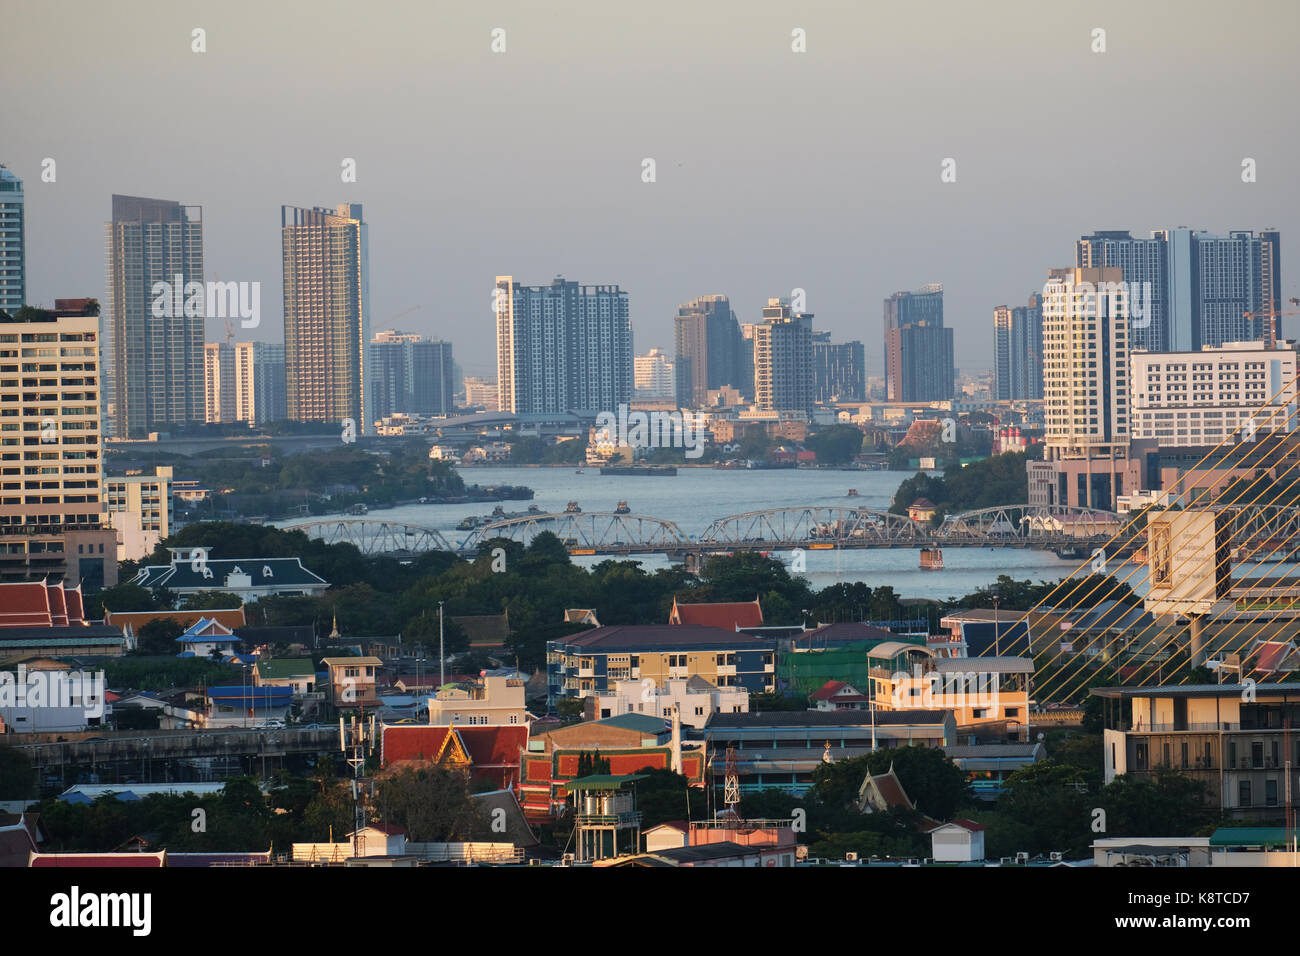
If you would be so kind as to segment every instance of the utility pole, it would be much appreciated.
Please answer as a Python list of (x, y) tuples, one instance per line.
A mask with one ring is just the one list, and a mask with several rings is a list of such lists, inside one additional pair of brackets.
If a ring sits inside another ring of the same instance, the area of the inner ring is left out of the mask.
[(363, 810), (361, 780), (366, 761), (366, 755), (373, 752), (374, 726), (374, 715), (372, 714), (367, 722), (364, 717), (359, 723), (356, 716), (352, 715), (350, 728), (345, 725), (345, 717), (339, 716), (340, 747), (353, 771), (352, 792), (354, 807), (353, 856), (358, 857), (364, 856), (365, 848), (363, 832), (365, 826)]

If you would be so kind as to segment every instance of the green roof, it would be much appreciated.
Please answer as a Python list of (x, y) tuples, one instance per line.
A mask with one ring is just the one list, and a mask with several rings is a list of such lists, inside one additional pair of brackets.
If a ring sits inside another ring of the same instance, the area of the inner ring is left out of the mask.
[(629, 713), (603, 719), (594, 722), (604, 725), (627, 729), (649, 734), (659, 734), (669, 732), (670, 728), (665, 724), (665, 719), (638, 713)]
[(1285, 846), (1290, 844), (1286, 829), (1282, 827), (1226, 827), (1215, 830), (1210, 839), (1210, 846)]
[(286, 658), (259, 661), (257, 665), (258, 676), (264, 679), (284, 679), (288, 678), (314, 676), (316, 672), (312, 658)]
[(642, 779), (644, 775), (635, 774), (625, 775), (598, 774), (575, 779), (563, 784), (568, 791), (579, 790), (617, 790), (627, 783)]

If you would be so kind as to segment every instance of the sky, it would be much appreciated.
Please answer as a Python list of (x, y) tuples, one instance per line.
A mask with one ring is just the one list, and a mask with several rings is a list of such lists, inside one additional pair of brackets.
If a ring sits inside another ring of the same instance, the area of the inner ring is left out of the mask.
[[(435, 2), (71, 0), (6, 5), (0, 42), (0, 161), (26, 181), (29, 302), (93, 294), (106, 301), (104, 230), (114, 192), (203, 206), (207, 278), (262, 283), (261, 327), (236, 337), (282, 341), (280, 207), (362, 202), (369, 227), (372, 330), (394, 327), (449, 339), (466, 374), (495, 376), (492, 288), (497, 274), (541, 286), (559, 274), (586, 284), (616, 283), (628, 292), (636, 351), (671, 347), (676, 306), (701, 294), (726, 293), (741, 322), (755, 322), (766, 299), (803, 289), (816, 327), (865, 343), (869, 375), (882, 373), (882, 301), (893, 292), (941, 281), (959, 368), (973, 372), (992, 364), (992, 311), (1041, 289), (1048, 268), (1072, 265), (1074, 240), (1098, 229), (1281, 229), (1283, 298), (1299, 295), (1300, 191), (1295, 180), (1300, 140), (1295, 114), (1300, 7), (1294, 0), (1094, 2), (700, 2)], [(955, 159), (956, 182), (940, 182), (943, 160)], [(1256, 182), (1242, 182), (1242, 159), (1255, 160)], [(343, 160), (356, 160), (356, 182), (342, 182)], [(206, 53), (192, 52), (194, 29), (205, 30)], [(42, 182), (43, 160), (55, 159), (54, 182)], [(209, 341), (225, 336), (220, 320), (209, 320)], [(644, 159), (655, 160), (655, 181), (643, 182)], [(1105, 30), (1105, 52), (1093, 52), (1095, 29)]]

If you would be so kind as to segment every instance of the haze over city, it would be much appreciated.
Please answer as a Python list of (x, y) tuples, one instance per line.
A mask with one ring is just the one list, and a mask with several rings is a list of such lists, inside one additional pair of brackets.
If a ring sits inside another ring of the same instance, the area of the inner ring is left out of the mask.
[[(603, 8), (583, 4), (387, 5), (363, 13), (355, 3), (136, 4), (130, 19), (99, 5), (21, 5), (8, 12), (1, 42), (7, 93), (0, 105), (0, 159), (27, 182), (29, 302), (105, 293), (104, 230), (114, 192), (204, 206), (206, 277), (263, 283), (263, 325), (245, 336), (281, 340), (279, 206), (362, 202), (370, 228), (372, 323), (452, 339), (467, 375), (494, 373), (492, 287), (496, 274), (544, 285), (557, 273), (586, 284), (617, 283), (628, 292), (636, 351), (671, 347), (676, 306), (701, 294), (726, 293), (741, 322), (755, 322), (767, 298), (803, 288), (818, 328), (865, 342), (868, 373), (881, 375), (881, 301), (893, 292), (941, 281), (962, 370), (990, 367), (992, 308), (1041, 289), (1048, 268), (1072, 264), (1074, 239), (1100, 229), (1264, 229), (1299, 234), (1292, 169), (1300, 142), (1277, 66), (1288, 61), (1299, 12), (1293, 4), (1097, 3), (1081, 9), (1008, 2), (994, 20), (976, 5), (933, 3), (868, 9), (857, 4), (747, 4), (743, 20), (725, 9), (677, 2)], [(1090, 31), (1106, 29), (1106, 53), (1091, 52)], [(956, 183), (939, 181), (943, 159), (956, 159)], [(191, 52), (193, 28), (206, 29), (207, 52)], [(356, 183), (340, 181), (343, 159), (356, 159)], [(43, 159), (56, 159), (57, 181), (41, 182)], [(806, 30), (806, 54), (792, 53), (793, 29)], [(1241, 161), (1256, 160), (1257, 181), (1242, 182)], [(642, 182), (642, 159), (656, 160), (656, 182)], [(1283, 298), (1296, 294), (1295, 272), (1283, 271)], [(505, 29), (505, 53), (492, 52), (493, 28)]]

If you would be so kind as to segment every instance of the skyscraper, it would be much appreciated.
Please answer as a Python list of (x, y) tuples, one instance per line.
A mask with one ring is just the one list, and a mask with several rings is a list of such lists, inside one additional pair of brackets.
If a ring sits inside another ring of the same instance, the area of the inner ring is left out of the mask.
[[(1280, 235), (1277, 231), (1231, 231), (1227, 237), (1182, 228), (1153, 230), (1149, 239), (1134, 239), (1128, 231), (1101, 231), (1081, 238), (1076, 245), (1076, 268), (1118, 267), (1129, 289), (1132, 347), (1154, 351), (1195, 351), (1204, 346), (1216, 347), (1230, 341), (1274, 341), (1281, 336), (1280, 318), (1274, 314), (1281, 308)], [(1138, 310), (1136, 294), (1142, 293), (1142, 309)]]
[[(1169, 350), (1172, 339), (1168, 319), (1169, 250), (1164, 232), (1153, 232), (1149, 239), (1133, 238), (1129, 231), (1097, 231), (1081, 238), (1076, 243), (1076, 268), (1119, 268), (1123, 281), (1128, 284), (1130, 301), (1138, 292), (1149, 291), (1149, 314), (1130, 316), (1129, 332), (1132, 347), (1156, 351)], [(1142, 312), (1147, 312), (1144, 293)]]
[(0, 310), (12, 314), (24, 305), (26, 296), (25, 277), (25, 211), (23, 185), (22, 180), (4, 166), (0, 164)]
[(52, 310), (27, 310), (22, 321), (0, 321), (0, 364), (27, 365), (49, 392), (35, 392), (22, 377), (0, 378), (0, 400), (8, 416), (1, 444), (5, 466), (0, 489), (0, 580), (64, 579), (71, 587), (83, 582), (91, 590), (117, 584), (116, 535), (107, 522), (102, 483), (99, 377), (99, 303), (93, 299), (59, 299)]
[(647, 353), (636, 356), (634, 360), (635, 396), (638, 400), (653, 401), (674, 401), (676, 396), (675, 366), (659, 348), (653, 348)]
[(108, 397), (115, 436), (138, 438), (152, 431), (203, 422), (205, 401), (203, 363), (205, 298), (202, 209), (169, 201), (116, 195), (112, 196), (112, 221), (107, 224), (109, 315), (102, 321)]
[(282, 262), (283, 266), (287, 409), (290, 421), (339, 423), (352, 418), (360, 432), (370, 429), (367, 357), (369, 338), (368, 226), (363, 220), (362, 204), (340, 204), (334, 212), (324, 208), (282, 207)]
[(674, 324), (675, 348), (674, 373), (676, 377), (677, 402), (684, 407), (699, 407), (705, 404), (708, 390), (730, 385), (747, 394), (752, 390), (752, 380), (744, 379), (745, 367), (741, 354), (744, 344), (739, 324), (726, 296), (715, 294), (698, 297), (680, 306)]
[(453, 410), (452, 396), (454, 389), (452, 344), (441, 340), (431, 341), (417, 334), (401, 333), (392, 330), (378, 333), (371, 344), (372, 414), (375, 420), (397, 413), (446, 416)]
[(1043, 397), (1042, 347), (1042, 313), (1037, 294), (1030, 294), (1027, 306), (1019, 307), (997, 306), (994, 311), (995, 340), (994, 399), (1002, 401), (1024, 399), (1039, 399)]
[(756, 408), (763, 411), (794, 411), (807, 412), (813, 404), (814, 380), (811, 313), (792, 313), (787, 299), (770, 298), (762, 311), (763, 321), (754, 329), (754, 384)]
[(231, 345), (224, 342), (205, 343), (204, 350), (205, 405), (205, 423), (228, 423), (236, 421), (236, 377), (235, 352)]
[[(1129, 386), (1128, 308), (1119, 267), (1103, 269), (1052, 269), (1042, 292), (1043, 369), (1045, 409), (1045, 449), (1043, 462), (1030, 462), (1031, 502), (1089, 507), (1113, 510), (1118, 495), (1138, 490), (1142, 470), (1128, 459), (1131, 432)], [(1045, 483), (1049, 486), (1041, 492), (1031, 486)]]
[(627, 294), (616, 285), (581, 286), (558, 275), (550, 286), (524, 287), (508, 276), (496, 277), (496, 317), (499, 406), (502, 411), (518, 413), (573, 412), (589, 414), (616, 410), (619, 404), (631, 401), (634, 387), (633, 347)]
[(955, 385), (953, 331), (943, 326), (943, 289), (941, 284), (930, 284), (912, 292), (897, 292), (884, 302), (885, 375), (888, 401), (923, 402), (952, 399)]
[(258, 342), (244, 342), (235, 344), (235, 419), (261, 425), (274, 421), (284, 421), (287, 417), (285, 355), (285, 346), (281, 344)]
[(866, 399), (865, 353), (864, 344), (857, 340), (838, 344), (830, 342), (830, 331), (818, 331), (813, 333), (812, 341), (814, 374), (814, 401), (819, 403), (861, 401)]

